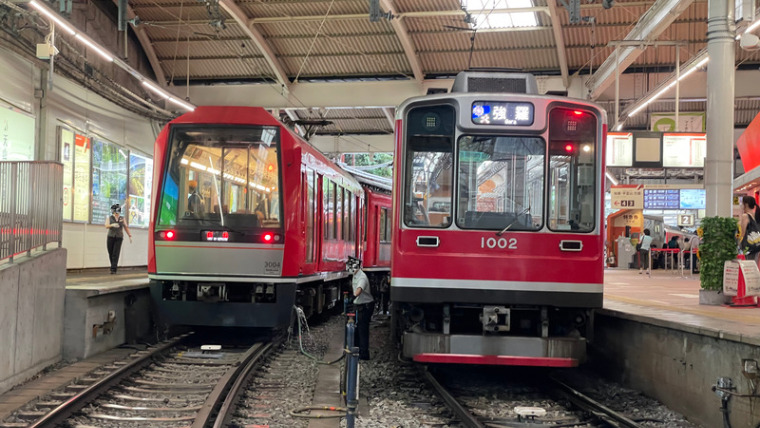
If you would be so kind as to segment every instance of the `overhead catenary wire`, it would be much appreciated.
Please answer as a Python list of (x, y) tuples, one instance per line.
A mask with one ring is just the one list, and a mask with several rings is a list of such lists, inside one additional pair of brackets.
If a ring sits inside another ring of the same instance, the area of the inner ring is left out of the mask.
[(331, 0), (327, 10), (316, 32), (305, 57), (295, 77), (294, 82), (298, 82), (298, 79), (305, 65), (309, 58), (322, 29), (331, 10), (335, 0)]

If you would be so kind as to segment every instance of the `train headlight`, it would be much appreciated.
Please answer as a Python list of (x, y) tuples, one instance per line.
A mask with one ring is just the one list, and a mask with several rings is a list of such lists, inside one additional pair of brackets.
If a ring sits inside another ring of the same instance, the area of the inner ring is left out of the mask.
[(175, 231), (171, 230), (167, 230), (169, 231), (162, 231), (158, 233), (159, 238), (166, 240), (174, 240), (176, 236), (176, 235)]
[(274, 235), (271, 233), (265, 233), (263, 236), (263, 240), (268, 243), (272, 242), (274, 238)]

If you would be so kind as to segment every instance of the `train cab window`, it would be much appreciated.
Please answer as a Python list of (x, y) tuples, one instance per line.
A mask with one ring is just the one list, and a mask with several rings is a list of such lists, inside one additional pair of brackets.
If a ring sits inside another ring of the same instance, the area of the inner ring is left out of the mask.
[(597, 121), (596, 116), (587, 111), (564, 108), (554, 108), (549, 115), (549, 167), (550, 171), (549, 186), (549, 229), (557, 231), (580, 232), (592, 232), (595, 228), (597, 215), (596, 200), (596, 173), (597, 144), (596, 137)]
[[(444, 228), (451, 226), (452, 218), (450, 209), (452, 197), (453, 179), (453, 156), (455, 132), (455, 110), (450, 104), (415, 108), (407, 112), (406, 129), (405, 178), (403, 198), (404, 222), (409, 227)], [(438, 209), (444, 208), (443, 212), (433, 210), (433, 205)], [(445, 210), (447, 202), (449, 210)]]
[(545, 144), (542, 138), (533, 137), (490, 136), (464, 136), (459, 139), (458, 160), (458, 181), (457, 226), (466, 229), (503, 230), (539, 230), (543, 224), (543, 208), (545, 153)]
[(172, 131), (169, 159), (162, 189), (158, 224), (164, 226), (182, 226), (189, 228), (225, 227), (236, 230), (256, 228), (278, 228), (282, 226), (280, 212), (280, 187), (278, 152), (278, 129), (271, 127), (212, 127), (200, 125), (177, 125)]

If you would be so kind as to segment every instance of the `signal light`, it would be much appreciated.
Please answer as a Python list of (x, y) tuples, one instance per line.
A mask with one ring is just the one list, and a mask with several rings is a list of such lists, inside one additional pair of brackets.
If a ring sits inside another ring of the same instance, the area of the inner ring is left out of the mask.
[(206, 238), (209, 239), (213, 239), (214, 235), (212, 231), (208, 231), (206, 234)]
[(566, 144), (564, 147), (565, 151), (568, 153), (572, 153), (574, 150), (574, 146), (571, 144)]
[(174, 231), (170, 230), (165, 232), (164, 237), (168, 240), (174, 240), (174, 239), (176, 235)]
[(222, 238), (224, 239), (228, 239), (229, 237), (229, 233), (226, 231), (225, 230), (222, 234)]
[(263, 236), (263, 240), (266, 242), (270, 242), (273, 240), (274, 236), (272, 233), (265, 233)]

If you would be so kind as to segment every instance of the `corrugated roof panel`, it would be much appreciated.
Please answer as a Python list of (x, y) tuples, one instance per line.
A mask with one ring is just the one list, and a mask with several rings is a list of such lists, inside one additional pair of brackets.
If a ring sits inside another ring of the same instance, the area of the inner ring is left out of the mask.
[[(386, 55), (370, 55), (366, 56), (356, 55), (349, 55), (337, 57), (330, 56), (326, 57), (310, 57), (300, 74), (301, 77), (354, 76), (388, 75), (407, 76), (412, 75), (404, 54), (388, 54)], [(289, 75), (294, 76), (301, 67), (304, 57), (287, 57), (281, 59)]]
[(326, 110), (324, 117), (329, 120), (336, 119), (387, 119), (382, 109), (376, 108), (333, 108)]
[(142, 6), (134, 6), (133, 9), (143, 22), (149, 23), (153, 21), (171, 21), (178, 22), (180, 15), (183, 20), (208, 20), (209, 17), (207, 9), (201, 4), (194, 2), (186, 4), (182, 7), (177, 6), (157, 7), (153, 4)]
[[(499, 32), (494, 32), (475, 34), (475, 49), (501, 49), (554, 46), (554, 38), (551, 30), (535, 30), (531, 31)], [(470, 50), (472, 32), (446, 32), (444, 33), (417, 33), (411, 35), (418, 52), (450, 50)]]
[(196, 24), (194, 25), (188, 25), (165, 27), (148, 26), (144, 27), (150, 39), (156, 41), (173, 41), (179, 39), (186, 39), (189, 37), (192, 39), (206, 39), (213, 40), (217, 38), (226, 39), (233, 38), (244, 39), (248, 40), (248, 36), (244, 33), (240, 27), (236, 25), (227, 25), (225, 30), (218, 29), (205, 24)]
[[(212, 60), (192, 60), (190, 63), (190, 71), (191, 79), (241, 79), (258, 78), (271, 75), (266, 61), (259, 59), (244, 60), (236, 59), (214, 59)], [(187, 75), (187, 62), (179, 58), (175, 61), (164, 61), (161, 65), (168, 79), (173, 76), (176, 79), (185, 79)]]
[(440, 11), (453, 10), (457, 10), (461, 9), (461, 3), (457, 0), (395, 0), (394, 3), (399, 13), (408, 12)]
[(323, 16), (328, 13), (328, 8), (330, 15), (356, 14), (367, 13), (368, 15), (369, 9), (368, 2), (359, 0), (335, 0), (330, 8), (331, 1), (280, 1), (276, 2), (256, 1), (249, 1), (237, 1), (238, 5), (252, 18), (273, 17), (302, 16)]
[[(344, 37), (318, 37), (311, 51), (313, 55), (322, 55), (329, 54), (336, 55), (370, 53), (374, 53), (381, 52), (385, 53), (392, 52), (396, 53), (403, 52), (403, 48), (394, 33), (389, 35), (382, 35), (360, 36), (348, 38)], [(289, 55), (306, 55), (310, 49), (313, 37), (308, 38), (269, 38), (269, 42), (275, 48), (277, 52), (283, 52)]]
[(393, 131), (388, 122), (385, 118), (378, 118), (376, 119), (363, 119), (359, 120), (335, 119), (327, 119), (333, 122), (332, 124), (321, 128), (319, 132), (327, 134), (338, 133), (354, 133), (369, 132), (392, 133)]
[(420, 17), (408, 17), (403, 19), (410, 33), (429, 32), (457, 32), (456, 28), (467, 29), (471, 28), (471, 26), (463, 21), (464, 15), (458, 16), (442, 16)]
[[(333, 36), (348, 36), (361, 35), (384, 34), (392, 33), (393, 29), (388, 21), (382, 21), (371, 23), (369, 21), (345, 20), (327, 20), (322, 28), (321, 33), (327, 34)], [(306, 37), (315, 35), (320, 27), (320, 22), (304, 21), (292, 21), (290, 22), (281, 22), (256, 24), (257, 28), (266, 36), (287, 36)]]
[[(504, 50), (497, 52), (490, 51), (484, 52), (474, 52), (471, 67), (486, 67), (513, 68), (529, 70), (540, 70), (558, 68), (556, 50), (553, 46), (545, 48), (536, 48), (529, 50)], [(423, 67), (427, 72), (436, 73), (454, 73), (468, 68), (469, 53), (464, 51), (441, 54), (420, 53), (419, 57)]]
[(182, 40), (178, 43), (172, 42), (156, 42), (153, 44), (156, 54), (161, 61), (169, 60), (175, 57), (180, 58), (186, 58), (189, 54), (192, 58), (213, 57), (221, 57), (225, 56), (236, 57), (242, 56), (247, 58), (254, 57), (260, 58), (261, 56), (251, 43), (245, 43), (246, 47), (241, 47), (242, 42), (238, 41), (228, 41), (223, 43), (218, 41), (192, 41), (188, 44), (186, 41)]

